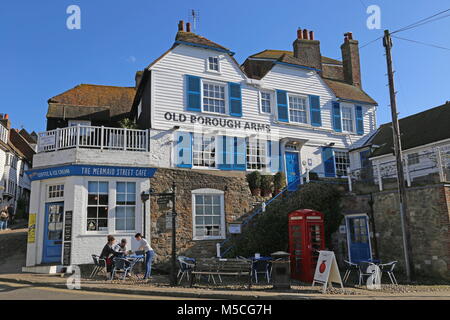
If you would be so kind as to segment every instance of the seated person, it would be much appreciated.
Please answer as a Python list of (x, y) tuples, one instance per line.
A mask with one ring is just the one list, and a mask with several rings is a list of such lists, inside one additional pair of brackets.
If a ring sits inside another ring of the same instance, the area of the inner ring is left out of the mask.
[(102, 259), (106, 259), (106, 263), (108, 278), (110, 278), (113, 266), (113, 258), (122, 255), (122, 253), (115, 251), (113, 248), (115, 242), (115, 238), (111, 235), (107, 235), (107, 243), (104, 247), (100, 255), (101, 260)]
[(127, 241), (126, 239), (122, 239), (120, 243), (115, 245), (114, 245), (113, 249), (117, 252), (122, 253), (124, 256), (127, 252), (127, 247), (126, 249)]

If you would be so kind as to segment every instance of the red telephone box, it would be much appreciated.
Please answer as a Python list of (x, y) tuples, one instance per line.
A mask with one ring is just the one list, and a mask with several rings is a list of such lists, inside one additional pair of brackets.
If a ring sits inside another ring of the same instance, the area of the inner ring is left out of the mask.
[(291, 263), (291, 277), (304, 282), (312, 282), (319, 254), (319, 250), (325, 250), (324, 231), (324, 216), (320, 212), (308, 209), (303, 209), (292, 212), (288, 215), (289, 223), (289, 247)]

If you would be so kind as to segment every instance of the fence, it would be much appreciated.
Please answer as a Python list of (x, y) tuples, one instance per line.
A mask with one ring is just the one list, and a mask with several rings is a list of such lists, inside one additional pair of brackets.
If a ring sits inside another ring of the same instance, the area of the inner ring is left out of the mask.
[[(408, 188), (414, 184), (430, 184), (438, 182), (450, 182), (450, 145), (427, 150), (421, 153), (404, 154), (403, 165), (405, 178)], [(349, 170), (348, 178), (350, 191), (353, 184), (360, 182), (370, 185), (378, 185), (380, 192), (384, 189), (386, 184), (393, 183), (397, 183), (397, 168), (395, 159), (387, 161), (374, 163), (366, 167), (354, 170)]]
[(142, 130), (121, 128), (99, 127), (78, 125), (39, 133), (38, 138), (38, 152), (46, 152), (72, 148), (93, 148), (114, 150), (137, 151), (149, 151), (149, 138), (148, 131)]
[(8, 141), (8, 129), (2, 125), (0, 123), (0, 141), (4, 142), (6, 144)]

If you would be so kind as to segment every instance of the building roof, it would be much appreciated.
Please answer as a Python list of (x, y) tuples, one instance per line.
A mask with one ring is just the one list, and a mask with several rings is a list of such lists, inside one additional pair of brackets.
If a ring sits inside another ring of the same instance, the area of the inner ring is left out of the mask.
[(362, 102), (377, 105), (376, 101), (374, 100), (366, 93), (361, 89), (355, 86), (349, 84), (342, 81), (332, 79), (322, 78), (325, 82), (330, 88), (336, 96), (338, 98), (346, 100), (358, 102)]
[[(445, 103), (446, 104), (415, 114), (399, 120), (401, 136), (402, 149), (405, 150), (443, 140), (450, 139), (450, 100)], [(371, 156), (374, 157), (393, 153), (393, 140), (392, 123), (386, 123), (379, 127), (376, 133), (367, 144), (381, 146), (373, 150)]]
[(37, 143), (36, 134), (34, 131), (30, 134), (27, 130), (23, 128), (23, 129), (20, 130), (19, 133), (29, 144), (35, 144)]
[(68, 118), (80, 116), (84, 114), (99, 113), (108, 113), (109, 117), (113, 117), (123, 115), (130, 112), (136, 91), (134, 87), (123, 87), (87, 84), (81, 84), (63, 93), (53, 97), (48, 100), (49, 106), (47, 118)]
[(175, 41), (179, 41), (203, 46), (207, 46), (213, 48), (219, 49), (225, 51), (229, 52), (229, 49), (201, 36), (191, 32), (178, 31), (176, 35)]
[(8, 145), (20, 156), (26, 160), (30, 163), (32, 162), (33, 154), (34, 156), (35, 152), (31, 147), (29, 144), (22, 135), (20, 135), (17, 129), (12, 129), (8, 131), (10, 132), (9, 136)]
[[(252, 55), (248, 58), (269, 59), (277, 59), (281, 58), (282, 55), (286, 55), (292, 57), (294, 57), (293, 51), (281, 50), (277, 50), (267, 49), (265, 50), (260, 52)], [(341, 61), (330, 58), (323, 56), (322, 57), (322, 63), (329, 64), (338, 65), (342, 65)]]

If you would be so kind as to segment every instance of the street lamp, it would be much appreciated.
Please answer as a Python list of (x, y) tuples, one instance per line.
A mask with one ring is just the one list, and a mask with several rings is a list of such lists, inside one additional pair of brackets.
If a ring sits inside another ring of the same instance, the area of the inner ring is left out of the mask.
[(176, 266), (176, 215), (177, 217), (176, 208), (176, 185), (173, 181), (172, 188), (172, 192), (158, 193), (154, 192), (154, 190), (150, 188), (150, 196), (155, 196), (163, 198), (170, 198), (172, 202), (172, 250), (171, 273), (170, 282), (172, 286), (177, 285)]

